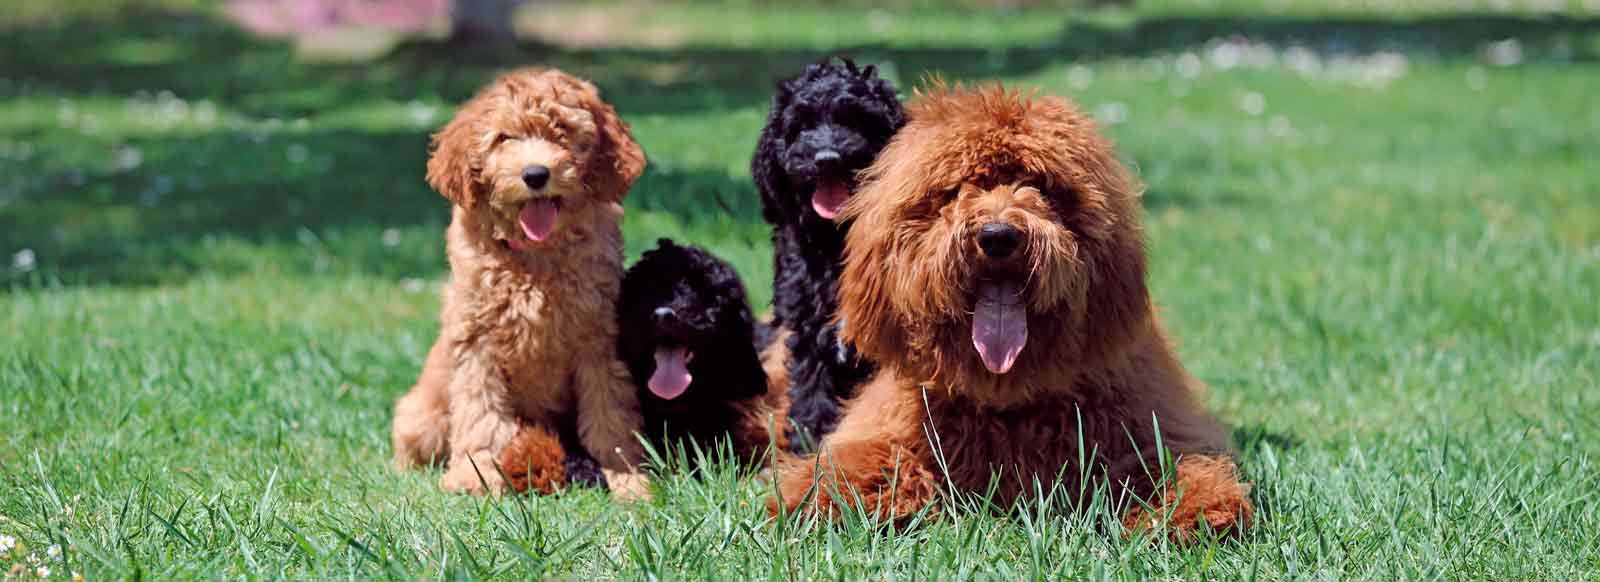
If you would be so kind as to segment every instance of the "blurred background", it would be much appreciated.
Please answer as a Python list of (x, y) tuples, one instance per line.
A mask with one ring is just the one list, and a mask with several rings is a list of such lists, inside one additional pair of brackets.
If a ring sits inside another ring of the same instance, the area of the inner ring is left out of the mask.
[[(1230, 179), (1213, 163), (1177, 182), (1162, 143), (1195, 133), (1163, 116), (1207, 120), (1216, 99), (1271, 137), (1340, 130), (1290, 117), (1273, 90), (1292, 87), (1288, 101), (1380, 99), (1395, 82), (1443, 68), (1452, 82), (1445, 93), (1483, 91), (1492, 73), (1531, 63), (1586, 63), (1600, 54), (1596, 0), (903, 0), (892, 2), (557, 2), (502, 0), (10, 0), (0, 14), (0, 253), (0, 281), (166, 283), (200, 273), (353, 271), (408, 278), (435, 276), (444, 265), (436, 236), (447, 209), (421, 180), (428, 133), (495, 72), (531, 62), (555, 65), (595, 80), (637, 131), (653, 163), (630, 202), (633, 251), (660, 234), (688, 234), (713, 245), (726, 242), (743, 270), (764, 277), (765, 234), (745, 169), (773, 82), (831, 53), (876, 63), (907, 92), (925, 74), (1028, 82), (1077, 97), (1130, 146), (1156, 196), (1210, 199), (1250, 196), (1266, 183), (1215, 186)], [(1149, 145), (1115, 127), (1124, 122), (1161, 137)], [(1239, 168), (1259, 173), (1259, 159)]]

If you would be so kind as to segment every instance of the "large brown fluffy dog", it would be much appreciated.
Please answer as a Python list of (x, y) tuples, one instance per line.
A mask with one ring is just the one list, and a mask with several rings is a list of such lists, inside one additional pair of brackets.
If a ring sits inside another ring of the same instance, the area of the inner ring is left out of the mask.
[[(496, 459), (524, 423), (551, 436), (575, 432), (585, 448), (607, 469), (612, 488), (636, 493), (640, 483), (631, 470), (642, 459), (634, 432), (640, 428), (639, 406), (627, 371), (616, 358), (616, 304), (622, 275), (621, 200), (645, 165), (642, 152), (611, 106), (602, 102), (594, 85), (552, 69), (523, 69), (504, 76), (480, 91), (436, 136), (427, 174), (428, 183), (455, 204), (446, 242), (452, 275), (444, 296), (440, 333), (415, 387), (397, 403), (392, 437), (397, 464), (404, 467), (449, 459), (442, 486), (450, 491), (501, 491), (505, 486)], [(559, 474), (562, 451), (531, 451), (524, 460), (551, 467), (504, 467), (507, 473)]]
[[(995, 478), (995, 499), (1005, 505), (1034, 493), (1035, 478), (1048, 490), (1056, 482), (1076, 496), (1085, 477), (1111, 484), (1113, 495), (1127, 493), (1144, 502), (1132, 504), (1124, 522), (1134, 529), (1167, 523), (1175, 535), (1188, 537), (1202, 520), (1217, 531), (1247, 524), (1252, 509), (1230, 459), (1231, 442), (1223, 427), (1194, 401), (1200, 385), (1178, 362), (1147, 295), (1137, 187), (1092, 123), (1061, 98), (1028, 96), (996, 86), (968, 89), (936, 83), (909, 105), (910, 121), (863, 176), (864, 183), (843, 214), (855, 222), (848, 235), (840, 295), (845, 337), (883, 369), (849, 405), (836, 432), (825, 439), (820, 457), (787, 464), (768, 510), (833, 512), (858, 498), (878, 518), (901, 518), (930, 504), (943, 486), (982, 495)], [(1162, 480), (1156, 425), (1162, 446), (1176, 459), (1175, 479)]]

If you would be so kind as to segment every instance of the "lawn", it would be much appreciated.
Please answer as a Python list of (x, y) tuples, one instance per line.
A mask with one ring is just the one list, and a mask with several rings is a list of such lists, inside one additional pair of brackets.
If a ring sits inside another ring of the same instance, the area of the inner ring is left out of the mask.
[[(1593, 4), (1477, 3), (1465, 14), (1431, 1), (1394, 11), (1352, 3), (1165, 0), (1105, 11), (1031, 9), (973, 16), (951, 9), (811, 8), (790, 16), (760, 4), (656, 6), (637, 18), (670, 32), (580, 49), (553, 41), (496, 52), (411, 40), (374, 62), (307, 62), (285, 43), (249, 38), (205, 12), (94, 11), (51, 19), (0, 17), (0, 569), (90, 578), (678, 578), (1595, 579), (1600, 573), (1600, 193), (1600, 21)], [(879, 64), (908, 92), (928, 70), (956, 79), (997, 79), (1071, 97), (1100, 120), (1144, 181), (1153, 292), (1191, 370), (1211, 385), (1204, 399), (1235, 431), (1262, 520), (1243, 538), (1182, 547), (1126, 541), (1103, 526), (1107, 515), (1029, 507), (1009, 516), (961, 510), (911, 528), (768, 522), (760, 506), (766, 485), (723, 470), (658, 478), (652, 502), (624, 506), (595, 491), (493, 500), (441, 494), (435, 473), (394, 473), (387, 463), (390, 404), (413, 380), (435, 331), (447, 205), (422, 182), (428, 133), (497, 69), (546, 62), (594, 78), (633, 127), (651, 162), (629, 198), (625, 232), (631, 257), (666, 235), (708, 246), (737, 265), (761, 311), (770, 297), (770, 248), (747, 167), (773, 82), (833, 49)]]

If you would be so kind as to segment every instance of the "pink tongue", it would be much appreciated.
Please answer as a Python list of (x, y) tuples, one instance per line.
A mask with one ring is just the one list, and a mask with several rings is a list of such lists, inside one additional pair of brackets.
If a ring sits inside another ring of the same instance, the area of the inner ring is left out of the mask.
[(972, 331), (973, 342), (986, 368), (994, 374), (1004, 374), (1010, 370), (1027, 341), (1027, 320), (1019, 286), (1013, 282), (984, 282), (979, 284)]
[(534, 242), (542, 242), (549, 236), (553, 229), (558, 212), (558, 208), (554, 199), (548, 198), (540, 198), (528, 202), (523, 205), (519, 214), (519, 223), (525, 235)]
[(687, 389), (693, 378), (686, 366), (692, 355), (687, 348), (678, 347), (676, 348), (660, 348), (655, 351), (655, 370), (647, 384), (652, 393), (663, 399), (670, 400), (682, 395)]
[(847, 201), (850, 195), (848, 187), (843, 181), (835, 180), (824, 180), (819, 182), (814, 192), (812, 202), (814, 211), (820, 216), (826, 219), (831, 220), (835, 218), (842, 207)]

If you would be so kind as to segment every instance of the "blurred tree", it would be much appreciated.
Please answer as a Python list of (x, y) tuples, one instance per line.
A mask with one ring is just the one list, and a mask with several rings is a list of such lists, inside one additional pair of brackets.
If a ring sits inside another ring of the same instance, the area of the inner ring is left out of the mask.
[(514, 43), (515, 38), (512, 17), (519, 0), (454, 0), (451, 15), (452, 24), (451, 35), (452, 40), (459, 42), (494, 44)]
[(258, 34), (285, 37), (300, 37), (348, 27), (369, 27), (407, 34), (420, 32), (445, 15), (451, 0), (230, 0), (227, 6), (231, 16), (242, 25)]

